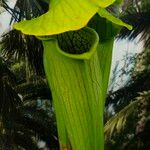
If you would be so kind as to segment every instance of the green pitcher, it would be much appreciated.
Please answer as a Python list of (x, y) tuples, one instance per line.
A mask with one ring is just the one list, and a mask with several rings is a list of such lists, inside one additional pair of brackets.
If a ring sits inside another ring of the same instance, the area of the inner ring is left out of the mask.
[(99, 38), (97, 34), (93, 29), (89, 28), (85, 28), (78, 31), (64, 33), (64, 34), (53, 37), (48, 38), (42, 38), (43, 43), (44, 47), (44, 63), (45, 69), (50, 87), (52, 92), (57, 121), (59, 136), (60, 145), (63, 145), (64, 147), (70, 143), (74, 150), (96, 150), (104, 146), (102, 145), (100, 146), (98, 141), (103, 140), (103, 105), (102, 80), (100, 67), (98, 55), (97, 51), (98, 51)]

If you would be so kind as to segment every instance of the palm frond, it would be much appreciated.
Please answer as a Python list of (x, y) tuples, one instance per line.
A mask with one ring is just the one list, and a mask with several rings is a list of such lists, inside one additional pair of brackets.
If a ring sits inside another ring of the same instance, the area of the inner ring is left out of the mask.
[(9, 1), (5, 0), (0, 0), (0, 7), (5, 10), (11, 14), (11, 10), (12, 10), (7, 3)]
[(29, 0), (31, 1), (23, 0), (17, 0), (15, 4), (14, 8), (12, 8), (8, 5), (6, 0), (1, 0), (0, 3), (1, 5), (0, 6), (4, 8), (5, 10), (11, 14), (12, 18), (10, 24), (15, 21), (21, 21), (22, 19), (26, 19), (28, 20), (38, 16), (42, 14), (47, 11), (49, 6), (48, 3), (42, 0)]
[[(2, 51), (4, 55), (7, 59), (14, 57), (19, 60), (23, 58), (24, 60), (29, 62), (30, 66), (29, 64), (30, 69), (34, 69), (37, 74), (39, 75), (44, 74), (43, 67), (43, 63), (42, 59), (43, 55), (43, 47), (41, 41), (40, 41), (33, 36), (29, 36), (23, 35), (19, 31), (13, 30), (7, 33), (2, 36), (2, 42), (0, 43), (2, 46)], [(9, 7), (5, 0), (1, 0), (3, 8), (12, 15), (12, 18), (10, 24), (14, 22), (19, 21), (26, 19), (28, 20), (38, 16), (41, 15), (48, 10), (49, 4), (46, 2), (42, 0), (29, 0), (31, 1), (23, 0), (17, 0), (15, 5), (13, 9)]]
[(145, 71), (139, 74), (136, 74), (136, 76), (133, 76), (131, 79), (131, 80), (127, 86), (126, 84), (126, 86), (119, 89), (109, 94), (108, 94), (105, 106), (108, 107), (112, 104), (113, 104), (116, 112), (120, 111), (122, 108), (128, 105), (131, 99), (135, 99), (134, 98), (139, 96), (139, 92), (145, 91), (149, 90), (150, 80), (149, 81), (150, 77), (149, 71)]
[(26, 134), (19, 132), (15, 132), (13, 135), (13, 139), (15, 144), (17, 147), (20, 146), (25, 149), (28, 150), (32, 150), (30, 149), (35, 150), (39, 150), (39, 148), (37, 146), (37, 142), (27, 134)]
[(0, 43), (1, 45), (1, 49), (3, 57), (7, 58), (5, 59), (10, 59), (14, 57), (15, 59), (19, 61), (23, 59), (25, 62), (29, 62), (29, 66), (31, 70), (32, 68), (37, 74), (38, 75), (42, 75), (44, 74), (43, 65), (43, 48), (42, 43), (41, 41), (37, 39), (33, 36), (22, 35), (22, 33), (16, 30), (13, 30), (7, 33), (2, 36), (2, 39)]
[(41, 109), (38, 109), (34, 107), (26, 106), (27, 107), (22, 107), (21, 110), (20, 114), (16, 117), (16, 123), (21, 124), (25, 127), (24, 128), (31, 130), (35, 133), (35, 137), (38, 136), (39, 138), (40, 139), (46, 142), (49, 147), (58, 147), (58, 141), (56, 137), (57, 137), (57, 131), (56, 127), (55, 118), (52, 114), (50, 115), (47, 114), (47, 112)]
[[(0, 149), (4, 150), (5, 149), (18, 149), (18, 147), (22, 147), (24, 149), (28, 150), (32, 149), (34, 150), (38, 150), (37, 143), (37, 142), (34, 138), (33, 133), (32, 136), (28, 130), (28, 132), (23, 130), (23, 133), (21, 129), (20, 131), (20, 128), (17, 128), (17, 130), (12, 130), (8, 133), (9, 132), (4, 132), (0, 134)], [(17, 125), (13, 126), (16, 127), (16, 126)]]
[(133, 101), (135, 102), (132, 102), (127, 106), (124, 108), (118, 113), (109, 120), (107, 122), (105, 126), (104, 133), (105, 131), (105, 138), (107, 139), (111, 138), (111, 137), (115, 130), (116, 132), (117, 130), (117, 134), (118, 133), (123, 130), (123, 129), (125, 126), (127, 119), (129, 116), (130, 115), (136, 110), (138, 103), (138, 101)]
[(150, 98), (150, 91), (145, 91), (141, 92), (139, 97), (137, 97), (135, 101), (133, 101), (128, 105), (125, 107), (119, 112), (109, 120), (107, 122), (105, 125), (104, 131), (105, 133), (105, 139), (109, 140), (112, 136), (115, 133), (113, 132), (119, 133), (123, 130), (127, 122), (128, 117), (130, 116), (138, 113), (138, 106), (141, 101), (144, 100), (148, 102), (149, 102)]
[(46, 80), (42, 79), (38, 79), (35, 81), (33, 81), (29, 83), (26, 83), (20, 84), (15, 87), (16, 91), (22, 95), (23, 97), (23, 101), (32, 100), (30, 99), (36, 100), (38, 98), (43, 99), (47, 99), (52, 100), (52, 96), (48, 86)]
[(140, 0), (140, 2), (136, 3), (131, 3), (133, 4), (129, 6), (122, 17), (121, 17), (123, 21), (124, 21), (132, 25), (134, 30), (130, 31), (124, 28), (122, 29), (118, 38), (122, 39), (123, 38), (129, 38), (127, 39), (132, 40), (139, 36), (141, 41), (144, 41), (145, 45), (145, 47), (149, 47), (150, 45), (150, 16), (150, 2), (146, 0), (147, 1)]
[(1, 73), (0, 80), (0, 97), (1, 95), (0, 100), (0, 116), (2, 117), (3, 121), (6, 121), (8, 119), (9, 122), (11, 119), (7, 118), (13, 115), (13, 111), (14, 113), (21, 104), (22, 106), (22, 102), (20, 98), (16, 92), (13, 87), (15, 84), (14, 80), (12, 79), (14, 79), (14, 75), (13, 74), (4, 62), (4, 61), (0, 59), (0, 75)]

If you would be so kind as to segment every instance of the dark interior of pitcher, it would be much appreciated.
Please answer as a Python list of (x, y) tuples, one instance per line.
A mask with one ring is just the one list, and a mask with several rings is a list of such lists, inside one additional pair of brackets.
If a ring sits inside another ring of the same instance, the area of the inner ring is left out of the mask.
[(67, 32), (57, 35), (58, 43), (60, 48), (64, 51), (68, 53), (75, 54), (81, 54), (86, 52), (89, 51), (90, 48), (93, 42), (93, 36), (92, 32), (85, 28), (77, 31), (73, 31)]

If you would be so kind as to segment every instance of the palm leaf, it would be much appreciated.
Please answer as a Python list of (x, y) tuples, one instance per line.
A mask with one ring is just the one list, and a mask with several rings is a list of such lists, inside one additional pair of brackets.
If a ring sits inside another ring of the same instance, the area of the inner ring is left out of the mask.
[(115, 130), (118, 133), (120, 133), (124, 128), (128, 120), (127, 120), (129, 116), (134, 115), (132, 114), (137, 114), (138, 112), (138, 104), (142, 101), (140, 100), (144, 100), (148, 102), (150, 99), (149, 100), (150, 95), (150, 91), (145, 91), (139, 94), (141, 95), (135, 99), (137, 100), (131, 102), (130, 104), (125, 107), (119, 112), (109, 120), (107, 122), (105, 125), (104, 131), (105, 133), (105, 139), (109, 140), (114, 134)]
[(139, 102), (135, 101), (133, 102), (132, 102), (127, 106), (124, 108), (118, 113), (109, 120), (107, 122), (105, 126), (105, 129), (104, 130), (106, 139), (112, 138), (111, 137), (115, 130), (116, 131), (119, 133), (124, 127), (128, 116), (134, 112), (136, 107), (137, 107), (138, 103)]
[(36, 100), (38, 98), (43, 99), (47, 99), (52, 100), (52, 96), (48, 86), (45, 80), (43, 79), (37, 79), (39, 80), (28, 83), (24, 83), (20, 84), (15, 87), (15, 90), (22, 95), (23, 99), (23, 101), (28, 100), (32, 100), (30, 99)]
[[(43, 61), (42, 63), (43, 50), (41, 42), (34, 37), (32, 36), (25, 36), (20, 33), (20, 32), (13, 30), (9, 32), (2, 36), (2, 42), (0, 42), (0, 43), (2, 46), (2, 51), (5, 57), (7, 57), (7, 59), (9, 59), (15, 56), (15, 58), (21, 60), (23, 57), (23, 59), (28, 61), (30, 65), (29, 66), (30, 68), (35, 70), (38, 75), (41, 74), (39, 75), (43, 74)], [(23, 0), (17, 0), (17, 1), (13, 9), (9, 7), (5, 0), (1, 0), (2, 7), (13, 16), (12, 17), (10, 24), (15, 21), (20, 21), (23, 19), (31, 19), (40, 15), (47, 11), (48, 7), (48, 4), (42, 0), (29, 0), (31, 1)], [(27, 60), (26, 58), (27, 56)]]
[(118, 38), (129, 38), (127, 39), (132, 40), (134, 39), (140, 35), (140, 40), (145, 42), (145, 47), (148, 47), (150, 44), (150, 12), (150, 2), (146, 0), (147, 1), (144, 1), (140, 0), (140, 4), (139, 2), (137, 5), (134, 3), (128, 7), (123, 16), (121, 17), (123, 21), (124, 21), (132, 25), (134, 30), (130, 31), (124, 28), (122, 29)]
[[(109, 94), (107, 97), (106, 104), (105, 102), (106, 107), (108, 107), (112, 104), (113, 104), (116, 112), (120, 111), (122, 108), (128, 105), (131, 99), (135, 99), (134, 98), (139, 96), (139, 93), (137, 92), (143, 92), (141, 91), (149, 90), (149, 86), (150, 82), (149, 78), (150, 76), (149, 71), (143, 72), (133, 77), (131, 81), (126, 86), (119, 89)], [(125, 97), (123, 96), (126, 95)]]
[(38, 17), (36, 16), (43, 14), (46, 10), (47, 12), (48, 6), (47, 2), (46, 2), (42, 0), (28, 0), (30, 1), (24, 0), (17, 0), (15, 4), (14, 8), (12, 8), (7, 4), (7, 0), (1, 0), (0, 2), (0, 6), (4, 8), (5, 10), (11, 14), (12, 17), (11, 20), (10, 24), (11, 23), (15, 21), (20, 21), (22, 19), (27, 18), (25, 19), (30, 19), (34, 17)]
[(13, 57), (17, 60), (21, 61), (22, 59), (26, 62), (27, 61), (29, 62), (29, 66), (31, 70), (32, 68), (37, 74), (38, 75), (42, 75), (44, 74), (43, 67), (43, 63), (42, 59), (43, 55), (43, 47), (41, 41), (40, 41), (33, 36), (28, 36), (22, 35), (19, 31), (13, 30), (8, 33), (4, 34), (2, 37), (2, 41), (0, 42), (1, 46), (2, 56), (8, 59), (13, 58)]
[(57, 137), (57, 131), (55, 121), (54, 115), (47, 115), (49, 114), (45, 111), (41, 109), (36, 108), (34, 107), (26, 106), (21, 108), (20, 114), (18, 114), (15, 120), (15, 122), (18, 124), (22, 124), (26, 130), (27, 129), (28, 129), (35, 133), (34, 137), (35, 136), (40, 137), (38, 138), (46, 142), (49, 147), (53, 147), (55, 145), (57, 148), (58, 146), (58, 141), (56, 137)]
[(20, 105), (22, 105), (21, 99), (20, 98), (16, 92), (13, 87), (15, 84), (15, 79), (14, 75), (7, 66), (4, 61), (0, 58), (0, 75), (1, 73), (0, 80), (0, 97), (1, 95), (0, 102), (0, 115), (4, 120), (5, 122), (8, 118), (6, 117), (10, 117), (13, 113), (11, 112), (15, 112)]
[(14, 142), (17, 147), (20, 146), (25, 149), (28, 150), (32, 150), (30, 149), (35, 150), (39, 150), (39, 148), (37, 146), (37, 142), (33, 141), (35, 140), (31, 138), (32, 137), (27, 134), (17, 132), (13, 134), (13, 138)]

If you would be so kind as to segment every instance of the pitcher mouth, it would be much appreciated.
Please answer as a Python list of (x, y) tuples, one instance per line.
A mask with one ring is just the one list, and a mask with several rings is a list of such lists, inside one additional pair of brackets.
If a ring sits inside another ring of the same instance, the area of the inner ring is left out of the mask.
[(88, 27), (86, 27), (77, 31), (73, 31), (65, 32), (65, 33), (53, 36), (48, 36), (36, 37), (44, 42), (52, 41), (54, 42), (58, 52), (65, 56), (76, 59), (89, 59), (94, 52), (96, 51), (98, 43), (99, 43), (99, 37), (96, 31), (95, 30)]
[(84, 28), (77, 31), (74, 31), (66, 32), (62, 34), (57, 35), (58, 44), (59, 46), (62, 50), (62, 51), (72, 54), (82, 54), (86, 52), (88, 52), (92, 45), (94, 41), (93, 40), (94, 38), (92, 33), (91, 35), (91, 31), (90, 33), (86, 28)]

